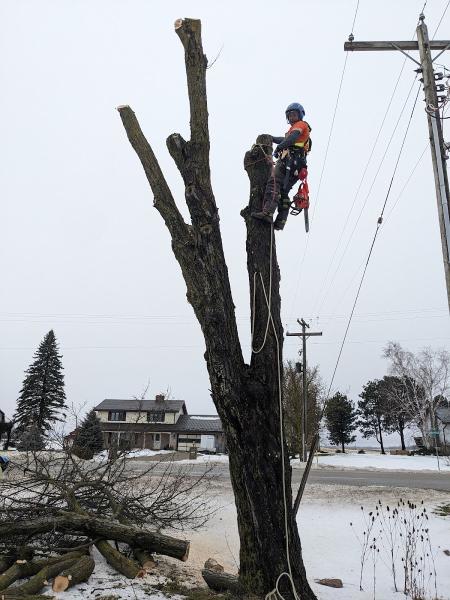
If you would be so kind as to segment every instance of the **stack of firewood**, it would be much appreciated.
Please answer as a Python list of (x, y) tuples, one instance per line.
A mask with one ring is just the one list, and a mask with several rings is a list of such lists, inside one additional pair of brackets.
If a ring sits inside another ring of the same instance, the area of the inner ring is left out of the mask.
[[(0, 600), (8, 600), (13, 598), (30, 599), (44, 598), (38, 593), (53, 580), (52, 589), (56, 592), (62, 592), (88, 579), (94, 570), (95, 564), (92, 554), (92, 546), (96, 547), (110, 565), (128, 578), (142, 577), (155, 566), (153, 553), (162, 554), (186, 561), (189, 551), (189, 542), (131, 525), (126, 525), (89, 516), (67, 512), (59, 517), (53, 518), (41, 518), (35, 521), (7, 522), (0, 523), (0, 539), (4, 536), (10, 538), (16, 535), (23, 539), (24, 534), (29, 533), (29, 546), (11, 549), (0, 557)], [(81, 533), (87, 536), (78, 546), (44, 557), (36, 557), (33, 547), (33, 536), (40, 536), (48, 532), (60, 532), (75, 537)], [(18, 579), (27, 579), (23, 584), (14, 585)]]

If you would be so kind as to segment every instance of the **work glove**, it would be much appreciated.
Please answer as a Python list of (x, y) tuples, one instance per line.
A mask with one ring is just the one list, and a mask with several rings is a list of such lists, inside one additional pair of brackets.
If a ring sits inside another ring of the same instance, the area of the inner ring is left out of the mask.
[(277, 160), (279, 157), (284, 148), (280, 143), (275, 149), (273, 155)]

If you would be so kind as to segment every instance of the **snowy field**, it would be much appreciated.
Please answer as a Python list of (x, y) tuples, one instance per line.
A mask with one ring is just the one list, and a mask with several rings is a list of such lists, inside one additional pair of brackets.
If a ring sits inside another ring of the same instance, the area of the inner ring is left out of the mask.
[(354, 469), (368, 469), (395, 470), (424, 471), (422, 470), (435, 471), (450, 472), (450, 462), (449, 457), (440, 457), (438, 466), (438, 462), (435, 456), (416, 456), (384, 455), (372, 453), (362, 454), (354, 454), (347, 453), (325, 456), (319, 456), (314, 459), (314, 466), (319, 467), (351, 468)]

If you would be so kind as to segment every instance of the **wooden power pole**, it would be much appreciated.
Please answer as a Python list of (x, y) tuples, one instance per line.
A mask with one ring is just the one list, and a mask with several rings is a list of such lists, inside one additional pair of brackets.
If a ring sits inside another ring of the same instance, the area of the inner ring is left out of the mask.
[(302, 461), (307, 462), (307, 372), (306, 349), (306, 339), (311, 336), (322, 336), (322, 332), (306, 332), (306, 330), (309, 326), (302, 317), (301, 321), (297, 319), (297, 321), (302, 328), (302, 332), (294, 333), (286, 333), (287, 336), (296, 336), (302, 338), (302, 359), (303, 391), (302, 414)]
[[(422, 78), (424, 90), (430, 142), (435, 183), (440, 230), (447, 294), (448, 305), (450, 309), (450, 199), (448, 177), (446, 166), (447, 153), (448, 147), (445, 143), (443, 137), (442, 124), (439, 112), (439, 105), (447, 96), (438, 94), (445, 91), (445, 85), (435, 83), (443, 79), (443, 73), (434, 73), (433, 62), (446, 50), (450, 50), (450, 40), (429, 40), (427, 27), (424, 21), (425, 17), (421, 13), (416, 31), (417, 35), (417, 41), (370, 41), (354, 42), (352, 35), (344, 45), (344, 51), (381, 51), (396, 50), (401, 52), (418, 65), (417, 72), (422, 74)], [(407, 50), (419, 50), (420, 62), (408, 54)], [(441, 50), (438, 54), (432, 59), (431, 50)]]

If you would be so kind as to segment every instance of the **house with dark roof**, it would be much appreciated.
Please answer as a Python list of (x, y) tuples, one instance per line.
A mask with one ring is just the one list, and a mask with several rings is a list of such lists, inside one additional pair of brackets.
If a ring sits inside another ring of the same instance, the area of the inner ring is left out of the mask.
[(9, 444), (10, 434), (11, 436), (12, 423), (6, 421), (5, 413), (0, 409), (0, 443), (3, 440), (6, 446)]
[(445, 450), (445, 454), (450, 454), (450, 406), (446, 407), (442, 406), (436, 409), (436, 414), (437, 430), (439, 433), (439, 440), (441, 447)]
[(119, 447), (133, 449), (169, 449), (181, 451), (188, 451), (193, 445), (199, 450), (206, 450), (214, 452), (222, 452), (226, 450), (225, 439), (221, 422), (217, 415), (188, 415), (184, 400), (167, 400), (163, 394), (157, 394), (155, 400), (127, 399), (106, 399), (94, 408), (101, 424), (105, 449), (115, 444)]

